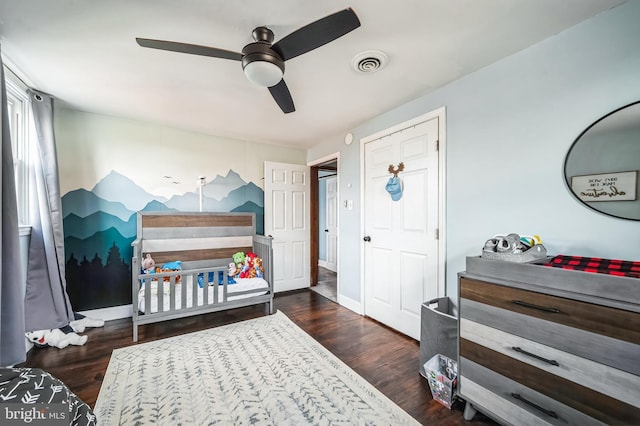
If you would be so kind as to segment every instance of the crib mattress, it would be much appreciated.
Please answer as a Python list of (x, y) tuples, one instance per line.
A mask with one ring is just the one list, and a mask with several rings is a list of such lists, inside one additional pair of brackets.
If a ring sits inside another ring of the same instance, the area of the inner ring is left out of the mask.
[[(236, 279), (236, 283), (227, 286), (227, 301), (252, 297), (268, 293), (269, 287), (267, 281), (261, 278)], [(145, 285), (151, 285), (150, 313), (154, 313), (158, 312), (158, 280), (153, 280)], [(163, 308), (161, 312), (166, 312), (170, 310), (171, 286), (171, 282), (163, 282), (162, 288), (163, 294)], [(186, 309), (193, 306), (193, 286), (191, 280), (191, 275), (186, 278)], [(175, 297), (175, 310), (182, 309), (182, 283), (173, 284), (175, 287), (174, 299)], [(145, 313), (146, 302), (144, 285), (140, 287), (138, 294), (138, 309), (140, 313)], [(197, 306), (202, 306), (204, 298), (204, 289), (196, 285), (197, 295)], [(214, 289), (213, 285), (208, 285), (207, 304), (214, 304)], [(223, 286), (218, 284), (218, 303), (223, 303)], [(265, 291), (258, 291), (247, 294), (233, 294), (250, 290), (258, 290), (261, 289)]]

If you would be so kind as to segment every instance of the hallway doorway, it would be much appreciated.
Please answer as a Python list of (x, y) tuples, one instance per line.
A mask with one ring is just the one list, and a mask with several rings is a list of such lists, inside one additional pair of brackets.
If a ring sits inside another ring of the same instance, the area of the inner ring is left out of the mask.
[(337, 303), (338, 285), (338, 211), (339, 205), (338, 182), (338, 156), (336, 154), (320, 160), (314, 164), (310, 165), (310, 198), (311, 202), (310, 213), (311, 217), (310, 282), (310, 289), (315, 292)]
[(318, 281), (317, 285), (310, 287), (310, 290), (325, 297), (330, 300), (337, 303), (337, 273), (330, 270), (319, 265)]

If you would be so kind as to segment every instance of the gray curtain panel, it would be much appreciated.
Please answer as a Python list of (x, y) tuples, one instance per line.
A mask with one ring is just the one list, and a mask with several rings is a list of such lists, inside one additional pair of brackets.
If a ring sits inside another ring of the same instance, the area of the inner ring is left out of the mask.
[(30, 89), (31, 104), (37, 135), (37, 144), (31, 146), (31, 167), (33, 171), (30, 176), (30, 221), (32, 226), (27, 273), (27, 282), (25, 302), (26, 330), (31, 331), (64, 327), (74, 320), (74, 314), (66, 291), (63, 223), (59, 182), (56, 146), (53, 124), (53, 97)]
[(1, 169), (1, 183), (2, 187), (1, 200), (1, 236), (0, 250), (1, 256), (0, 273), (0, 366), (10, 366), (26, 360), (25, 347), (24, 296), (22, 285), (22, 277), (19, 242), (19, 229), (13, 159), (7, 108), (7, 100), (4, 73), (4, 69), (0, 54), (0, 78), (1, 94), (0, 113), (2, 154)]

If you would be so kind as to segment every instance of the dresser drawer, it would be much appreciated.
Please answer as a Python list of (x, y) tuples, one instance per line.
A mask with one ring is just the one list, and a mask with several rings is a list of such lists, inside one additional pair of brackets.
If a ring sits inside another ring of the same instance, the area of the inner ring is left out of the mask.
[(467, 340), (545, 371), (594, 390), (635, 407), (640, 407), (640, 388), (639, 379), (636, 375), (592, 361), (552, 347), (548, 346), (463, 318), (460, 321), (460, 338)]
[(635, 344), (579, 329), (525, 315), (466, 299), (460, 299), (459, 308), (461, 317), (512, 334), (603, 364), (640, 376), (640, 362), (638, 361), (640, 352), (640, 345)]
[(606, 423), (578, 411), (495, 372), (483, 366), (461, 357), (460, 366), (464, 373), (459, 379), (459, 390), (462, 396), (471, 399), (474, 405), (481, 409), (486, 405), (492, 407), (492, 415), (499, 417), (500, 422), (506, 422), (517, 426), (545, 424), (552, 425), (602, 425)]
[[(553, 374), (464, 338), (460, 338), (460, 347), (461, 375), (466, 376), (472, 374), (465, 364), (467, 360), (484, 367), (521, 385), (575, 410), (608, 424), (636, 424), (640, 418), (640, 408), (616, 399), (583, 385)], [(464, 396), (464, 386), (460, 391)]]
[(640, 328), (638, 324), (638, 314), (633, 312), (564, 298), (486, 282), (473, 279), (460, 278), (460, 297), (469, 300), (511, 311), (552, 322), (640, 345)]

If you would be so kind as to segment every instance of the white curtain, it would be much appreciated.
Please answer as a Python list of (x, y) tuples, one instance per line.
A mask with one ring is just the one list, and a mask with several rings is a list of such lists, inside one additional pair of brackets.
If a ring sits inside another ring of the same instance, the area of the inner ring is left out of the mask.
[(0, 52), (0, 84), (1, 88), (0, 115), (2, 152), (1, 169), (1, 202), (0, 255), (1, 259), (0, 272), (0, 366), (9, 366), (22, 362), (26, 359), (25, 348), (24, 296), (22, 288), (22, 276), (19, 243), (19, 232), (14, 169), (7, 108), (7, 100), (3, 65)]
[(53, 98), (45, 93), (29, 90), (37, 137), (37, 141), (32, 147), (30, 183), (31, 194), (29, 206), (30, 222), (32, 229), (29, 251), (29, 258), (27, 272), (27, 284), (25, 301), (26, 331), (61, 328), (66, 326), (75, 319), (66, 289), (63, 225), (56, 147), (53, 123)]

